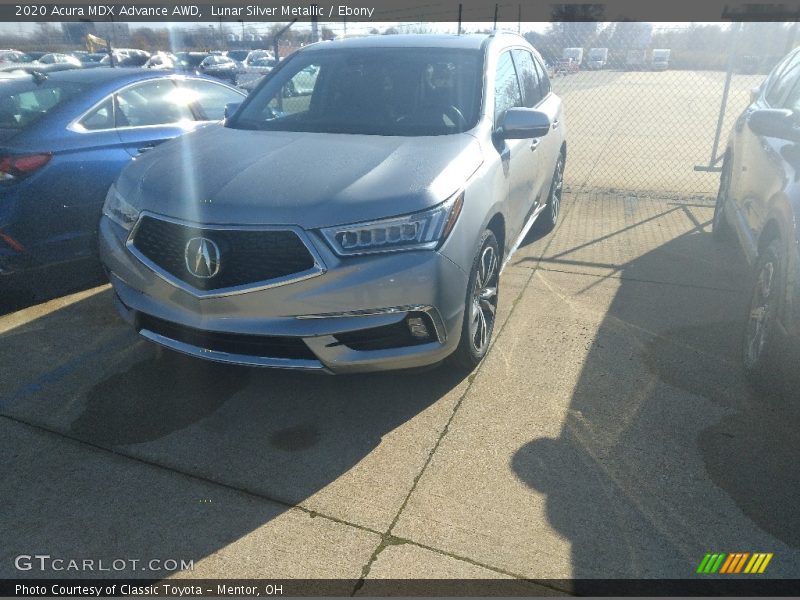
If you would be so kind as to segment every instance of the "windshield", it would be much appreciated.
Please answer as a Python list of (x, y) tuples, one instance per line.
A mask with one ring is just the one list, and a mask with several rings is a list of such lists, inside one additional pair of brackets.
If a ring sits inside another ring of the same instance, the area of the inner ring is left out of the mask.
[(34, 80), (21, 81), (0, 81), (0, 129), (23, 129), (42, 118), (56, 107), (77, 95), (85, 89), (86, 85), (72, 82), (55, 82), (45, 81), (39, 85)]
[(479, 116), (481, 89), (481, 53), (477, 50), (459, 50), (436, 48), (359, 48), (298, 53), (259, 89), (230, 126), (244, 129), (405, 136), (442, 135), (463, 132), (475, 126)]

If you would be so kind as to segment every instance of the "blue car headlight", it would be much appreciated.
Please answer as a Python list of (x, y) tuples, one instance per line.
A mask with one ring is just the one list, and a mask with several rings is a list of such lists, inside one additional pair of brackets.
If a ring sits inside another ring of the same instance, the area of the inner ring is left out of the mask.
[(103, 215), (104, 215), (127, 231), (130, 231), (138, 219), (140, 211), (127, 202), (120, 194), (114, 184), (109, 188), (103, 208)]
[(446, 239), (451, 232), (462, 209), (464, 192), (455, 195), (447, 201), (430, 209), (397, 217), (321, 229), (324, 237), (338, 255), (343, 256), (411, 250), (435, 249)]

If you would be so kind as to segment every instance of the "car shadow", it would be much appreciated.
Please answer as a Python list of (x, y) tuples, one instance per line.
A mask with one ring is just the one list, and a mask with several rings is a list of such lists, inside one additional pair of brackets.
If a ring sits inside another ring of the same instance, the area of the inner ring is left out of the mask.
[[(0, 415), (109, 451), (109, 459), (120, 456), (167, 469), (145, 473), (139, 484), (118, 481), (125, 469), (88, 459), (48, 468), (52, 460), (32, 452), (13, 452), (5, 483), (16, 487), (5, 491), (19, 499), (8, 511), (3, 544), (14, 555), (24, 552), (32, 539), (46, 539), (47, 550), (65, 556), (149, 556), (156, 547), (158, 556), (180, 557), (196, 563), (268, 524), (297, 504), (364, 527), (386, 528), (398, 511), (449, 412), (454, 390), (464, 382), (465, 373), (447, 368), (344, 376), (334, 376), (229, 366), (202, 361), (164, 350), (139, 338), (113, 312), (113, 291), (106, 289), (0, 334), (0, 362), (9, 369), (0, 379)], [(208, 519), (209, 507), (191, 506), (184, 516), (176, 516), (175, 499), (197, 481), (221, 484), (219, 495), (235, 489), (250, 495), (249, 509)], [(185, 484), (165, 484), (171, 495), (165, 495), (155, 482), (159, 472), (192, 476)], [(37, 576), (13, 571), (10, 558), (0, 569), (3, 576)], [(74, 530), (76, 515), (84, 515), (78, 534)], [(36, 506), (25, 508), (23, 499), (36, 499)], [(253, 505), (253, 497), (275, 502)], [(113, 576), (142, 576), (136, 573), (117, 572)], [(32, 514), (37, 516), (40, 526), (28, 521)], [(117, 487), (128, 490), (121, 499)], [(73, 578), (81, 573), (58, 573)]]
[(21, 282), (16, 280), (5, 282), (0, 280), (0, 316), (21, 310), (31, 306), (70, 294), (89, 289), (107, 282), (107, 279), (98, 260), (92, 260), (58, 266), (28, 275)]
[[(619, 286), (592, 341), (559, 436), (533, 440), (516, 450), (510, 465), (517, 478), (533, 490), (546, 495), (547, 518), (556, 531), (570, 541), (576, 594), (597, 592), (595, 584), (582, 585), (580, 579), (631, 578), (691, 578), (706, 551), (774, 551), (764, 545), (774, 538), (793, 548), (800, 548), (800, 513), (792, 508), (800, 492), (800, 476), (793, 465), (800, 450), (800, 417), (795, 406), (797, 383), (776, 383), (768, 393), (754, 391), (744, 380), (738, 353), (747, 299), (747, 270), (732, 246), (721, 249), (713, 244), (710, 234), (694, 232), (678, 237), (618, 268)], [(693, 270), (692, 284), (669, 287), (654, 282), (661, 275), (671, 276)], [(774, 576), (792, 576), (791, 561), (771, 566)], [(740, 511), (756, 526), (743, 530), (740, 521), (725, 520)], [(706, 280), (707, 288), (694, 283)], [(547, 257), (540, 262), (547, 269)]]

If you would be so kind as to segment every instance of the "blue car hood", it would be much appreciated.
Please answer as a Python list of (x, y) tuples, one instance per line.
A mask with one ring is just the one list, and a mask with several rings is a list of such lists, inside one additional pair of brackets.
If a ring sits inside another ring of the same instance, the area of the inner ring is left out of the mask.
[(388, 217), (421, 210), (442, 202), (460, 189), (482, 163), (478, 139), (468, 134), (422, 137), (402, 137), (237, 130), (214, 125), (169, 141), (133, 161), (123, 172), (117, 184), (119, 192), (135, 207), (171, 217), (209, 224), (293, 224), (309, 229)]

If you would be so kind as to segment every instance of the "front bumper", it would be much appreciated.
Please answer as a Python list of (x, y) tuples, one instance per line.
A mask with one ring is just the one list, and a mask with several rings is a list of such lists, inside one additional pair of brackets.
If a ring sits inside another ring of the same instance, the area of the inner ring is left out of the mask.
[[(436, 251), (424, 251), (341, 258), (336, 256), (319, 237), (309, 231), (308, 238), (325, 267), (322, 275), (267, 288), (228, 295), (199, 297), (165, 280), (126, 249), (126, 232), (105, 217), (100, 223), (100, 253), (114, 288), (120, 313), (143, 337), (174, 350), (208, 360), (243, 365), (344, 373), (418, 367), (438, 363), (455, 350), (460, 338), (468, 276), (456, 264)], [(408, 318), (420, 318), (427, 326), (431, 337), (406, 344), (403, 337)]]

